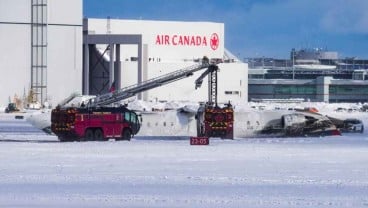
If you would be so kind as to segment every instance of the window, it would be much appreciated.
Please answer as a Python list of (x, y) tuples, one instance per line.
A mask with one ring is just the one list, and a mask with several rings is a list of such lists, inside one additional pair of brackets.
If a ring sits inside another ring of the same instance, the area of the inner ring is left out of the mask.
[(124, 117), (125, 121), (135, 123), (137, 123), (137, 117), (135, 113), (131, 112), (125, 112)]
[(309, 95), (314, 94), (316, 93), (316, 89), (315, 86), (311, 85), (282, 85), (280, 86), (276, 86), (275, 89), (275, 94), (290, 95)]
[(225, 94), (228, 95), (238, 95), (241, 93), (238, 91), (225, 91)]
[(329, 92), (330, 94), (339, 95), (368, 95), (368, 86), (364, 86), (358, 85), (356, 86), (352, 85), (330, 85), (329, 88)]

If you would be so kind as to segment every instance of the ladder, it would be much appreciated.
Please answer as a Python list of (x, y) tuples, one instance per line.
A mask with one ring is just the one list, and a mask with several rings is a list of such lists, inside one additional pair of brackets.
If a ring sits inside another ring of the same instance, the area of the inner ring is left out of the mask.
[(32, 98), (32, 102), (38, 102), (42, 103), (46, 100), (47, 92), (47, 0), (32, 0), (31, 3), (31, 90), (34, 96)]
[(195, 84), (195, 89), (200, 88), (203, 82), (203, 80), (207, 75), (208, 77), (208, 103), (211, 105), (217, 105), (217, 76), (218, 66), (216, 65), (210, 65), (206, 71), (202, 73), (200, 77), (196, 79)]
[(152, 89), (178, 80), (183, 79), (190, 76), (195, 72), (214, 65), (215, 64), (210, 64), (208, 58), (204, 57), (201, 63), (190, 66), (158, 77), (150, 79), (140, 83), (133, 85), (111, 92), (98, 96), (92, 99), (88, 105), (91, 107), (102, 106), (111, 104), (133, 96), (138, 93)]

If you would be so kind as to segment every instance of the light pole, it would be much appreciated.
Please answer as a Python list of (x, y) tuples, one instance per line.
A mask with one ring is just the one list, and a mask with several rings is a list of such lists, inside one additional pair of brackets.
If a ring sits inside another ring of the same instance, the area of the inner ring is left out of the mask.
[(294, 69), (295, 71), (294, 65), (295, 53), (295, 49), (292, 49), (292, 79), (294, 80), (295, 76), (295, 72)]

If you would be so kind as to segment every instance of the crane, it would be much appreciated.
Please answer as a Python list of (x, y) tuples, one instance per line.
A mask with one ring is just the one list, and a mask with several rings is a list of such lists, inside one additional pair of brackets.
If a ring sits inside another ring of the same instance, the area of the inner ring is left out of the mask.
[(223, 107), (219, 107), (217, 101), (217, 73), (219, 68), (217, 64), (212, 64), (196, 79), (195, 84), (195, 89), (201, 87), (204, 78), (208, 75), (208, 101), (204, 104), (200, 105), (195, 117), (197, 121), (197, 137), (220, 137), (224, 139), (233, 139), (233, 134), (234, 112), (232, 106), (230, 102)]

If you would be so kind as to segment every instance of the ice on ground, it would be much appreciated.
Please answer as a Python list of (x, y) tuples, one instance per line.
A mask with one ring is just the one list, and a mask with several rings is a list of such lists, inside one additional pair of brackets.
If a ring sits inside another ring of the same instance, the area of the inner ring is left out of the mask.
[[(0, 114), (0, 207), (155, 207), (257, 207), (261, 208), (276, 207), (368, 207), (368, 141), (368, 134), (345, 134), (339, 137), (295, 138), (256, 138), (227, 140), (211, 139), (209, 146), (189, 146), (189, 137), (161, 137), (139, 136), (134, 138), (129, 142), (124, 141), (59, 143), (55, 136), (45, 134), (32, 126), (24, 119), (15, 119), (14, 114)], [(344, 117), (357, 116), (352, 114), (328, 111)], [(361, 117), (367, 117), (365, 113), (360, 112)]]

